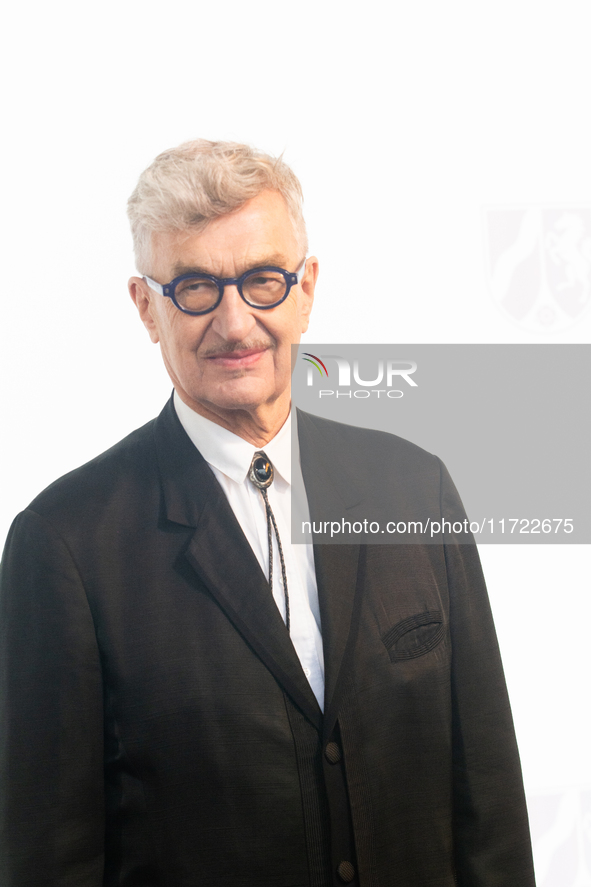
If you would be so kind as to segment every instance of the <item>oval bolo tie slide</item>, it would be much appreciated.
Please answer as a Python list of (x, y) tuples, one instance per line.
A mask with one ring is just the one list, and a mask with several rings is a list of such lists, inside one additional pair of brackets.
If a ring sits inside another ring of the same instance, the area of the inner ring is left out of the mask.
[(249, 472), (249, 478), (255, 486), (262, 490), (270, 486), (273, 481), (273, 467), (266, 454), (261, 452), (254, 455)]

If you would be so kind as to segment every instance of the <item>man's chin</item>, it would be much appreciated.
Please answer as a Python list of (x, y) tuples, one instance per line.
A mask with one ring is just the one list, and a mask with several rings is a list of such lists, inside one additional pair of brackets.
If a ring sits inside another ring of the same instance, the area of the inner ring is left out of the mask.
[(245, 374), (227, 381), (216, 390), (212, 391), (208, 396), (199, 398), (201, 404), (213, 412), (242, 410), (248, 412), (254, 412), (277, 399), (275, 393), (269, 390), (268, 384), (256, 384), (252, 378), (247, 378)]

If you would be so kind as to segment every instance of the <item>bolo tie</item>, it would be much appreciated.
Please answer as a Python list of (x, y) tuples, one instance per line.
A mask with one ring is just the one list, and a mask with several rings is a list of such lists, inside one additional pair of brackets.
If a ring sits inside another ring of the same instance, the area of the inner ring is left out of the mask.
[(250, 480), (259, 490), (263, 498), (266, 512), (269, 559), (269, 576), (268, 580), (272, 592), (273, 586), (273, 553), (272, 534), (274, 529), (279, 552), (285, 601), (285, 622), (288, 632), (290, 631), (290, 612), (286, 570), (282, 546), (275, 517), (269, 502), (267, 490), (273, 482), (274, 476), (273, 465), (262, 450), (254, 454), (248, 474)]

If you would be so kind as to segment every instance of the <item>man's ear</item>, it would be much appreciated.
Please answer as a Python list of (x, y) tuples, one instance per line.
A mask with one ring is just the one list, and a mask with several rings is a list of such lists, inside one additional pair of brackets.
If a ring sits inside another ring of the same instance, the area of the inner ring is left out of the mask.
[(155, 311), (153, 305), (153, 293), (144, 280), (138, 277), (132, 277), (129, 281), (128, 286), (130, 295), (138, 310), (140, 317), (150, 336), (151, 341), (156, 344), (159, 340), (158, 326), (155, 317)]
[(303, 333), (307, 331), (314, 299), (315, 288), (319, 270), (319, 264), (318, 259), (314, 256), (307, 258), (305, 273), (300, 283), (302, 294), (300, 315), (301, 313), (302, 325), (301, 332)]

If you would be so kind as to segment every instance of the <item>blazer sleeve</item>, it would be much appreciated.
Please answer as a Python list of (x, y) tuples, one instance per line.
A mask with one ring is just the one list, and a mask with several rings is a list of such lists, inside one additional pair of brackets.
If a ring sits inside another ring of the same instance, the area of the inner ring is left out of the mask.
[(99, 887), (103, 880), (104, 832), (103, 715), (101, 668), (93, 620), (81, 578), (66, 544), (43, 517), (29, 510), (18, 516), (11, 529), (5, 549), (0, 581), (0, 884), (4, 887), (39, 887), (40, 883), (55, 887)]
[[(448, 539), (445, 550), (450, 602), (450, 627), (452, 651), (453, 777), (454, 833), (457, 887), (535, 887), (529, 828), (520, 763), (505, 680), (489, 602), (476, 545), (455, 543)], [(452, 521), (465, 519), (465, 512), (450, 476), (442, 464), (442, 515)]]

